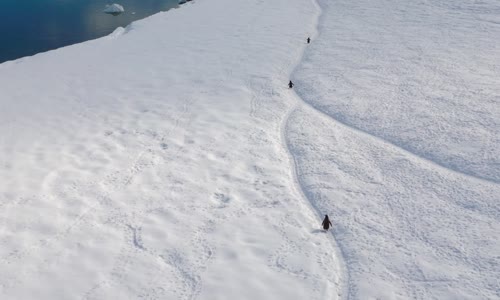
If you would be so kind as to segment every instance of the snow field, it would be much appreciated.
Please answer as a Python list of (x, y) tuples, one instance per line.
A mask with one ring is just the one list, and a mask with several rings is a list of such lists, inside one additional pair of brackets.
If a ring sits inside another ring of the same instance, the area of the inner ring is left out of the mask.
[(2, 180), (0, 221), (3, 226), (0, 235), (0, 294), (2, 299), (262, 299), (342, 299), (343, 281), (335, 246), (318, 228), (321, 220), (301, 196), (291, 173), (291, 163), (283, 146), (281, 125), (292, 104), (285, 84), (304, 47), (304, 39), (317, 12), (309, 1), (273, 1), (200, 1), (140, 21), (107, 37), (0, 65), (1, 101), (2, 115), (0, 176)]
[(314, 106), (348, 125), (375, 135), (437, 164), (468, 175), (499, 183), (500, 179), (499, 149), (500, 107), (499, 45), (500, 33), (500, 4), (496, 1), (424, 1), (361, 0), (357, 1), (320, 1), (324, 11), (319, 26), (320, 36), (308, 48), (302, 66), (294, 76), (302, 82), (302, 97)]
[[(0, 299), (499, 299), (499, 234), (500, 229), (498, 139), (500, 114), (498, 110), (498, 5), (495, 1), (463, 2), (394, 1), (390, 0), (323, 1), (299, 0), (260, 1), (198, 0), (119, 29), (107, 37), (0, 65)], [(330, 214), (334, 229), (325, 235), (319, 228), (324, 213)], [(290, 78), (296, 83), (292, 91), (285, 86)]]
[(347, 267), (348, 295), (354, 299), (496, 299), (500, 297), (498, 257), (500, 246), (496, 238), (500, 228), (498, 171), (498, 134), (499, 130), (498, 79), (495, 38), (500, 35), (492, 20), (499, 17), (496, 2), (469, 3), (463, 2), (444, 3), (439, 9), (431, 2), (391, 1), (319, 1), (323, 12), (318, 25), (319, 34), (305, 52), (304, 59), (293, 76), (299, 101), (288, 122), (287, 139), (289, 148), (296, 161), (297, 177), (307, 197), (319, 211), (329, 212), (334, 225), (334, 234)]
[(500, 245), (494, 238), (499, 228), (497, 196), (500, 191), (497, 185), (460, 175), (445, 169), (436, 169), (434, 165), (402, 151), (396, 147), (349, 128), (319, 114), (305, 105), (290, 116), (288, 137), (291, 151), (297, 157), (298, 173), (306, 194), (316, 208), (329, 213), (334, 225), (334, 233), (344, 255), (349, 275), (349, 295), (355, 299), (494, 299), (498, 290), (498, 261), (497, 250)]

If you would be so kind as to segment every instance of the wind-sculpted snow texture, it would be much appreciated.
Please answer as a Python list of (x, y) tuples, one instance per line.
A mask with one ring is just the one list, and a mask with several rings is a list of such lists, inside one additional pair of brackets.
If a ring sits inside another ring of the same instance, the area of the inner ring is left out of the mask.
[[(496, 2), (344, 0), (337, 1), (285, 0), (197, 0), (117, 30), (107, 37), (0, 65), (0, 299), (300, 299), (500, 299), (500, 243), (497, 238), (500, 231), (499, 116), (498, 8)], [(330, 214), (334, 229), (327, 233), (319, 229), (324, 213)], [(290, 76), (295, 83), (294, 89), (286, 88)]]
[(335, 299), (343, 297), (343, 273), (333, 238), (318, 230), (321, 219), (302, 196), (294, 178), (289, 157), (283, 145), (281, 125), (292, 104), (286, 83), (305, 46), (304, 39), (313, 26), (317, 11), (310, 1), (288, 0), (267, 1), (195, 0), (179, 8), (135, 23), (104, 38), (0, 65), (0, 299)]
[(348, 0), (332, 1), (320, 0), (324, 10), (319, 29), (320, 35), (311, 46), (296, 77), (308, 86), (301, 89), (304, 100), (342, 122), (377, 136), (413, 153), (452, 170), (494, 182), (500, 182), (500, 52), (500, 2), (494, 0), (476, 1), (457, 0), (451, 1)]
[(332, 1), (320, 0), (322, 13), (318, 27), (318, 34), (305, 52), (303, 60), (294, 74), (295, 90), (303, 100), (291, 114), (287, 123), (287, 145), (295, 160), (299, 182), (314, 207), (329, 214), (334, 223), (334, 235), (342, 251), (349, 276), (348, 292), (352, 299), (500, 299), (500, 243), (497, 236), (500, 231), (500, 145), (499, 141), (500, 103), (500, 8), (497, 1)]

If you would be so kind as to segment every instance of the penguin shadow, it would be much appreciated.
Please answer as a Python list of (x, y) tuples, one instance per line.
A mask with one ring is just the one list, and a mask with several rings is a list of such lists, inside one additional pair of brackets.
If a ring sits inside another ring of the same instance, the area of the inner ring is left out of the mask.
[(314, 234), (321, 233), (326, 233), (327, 231), (323, 229), (315, 229), (310, 232)]

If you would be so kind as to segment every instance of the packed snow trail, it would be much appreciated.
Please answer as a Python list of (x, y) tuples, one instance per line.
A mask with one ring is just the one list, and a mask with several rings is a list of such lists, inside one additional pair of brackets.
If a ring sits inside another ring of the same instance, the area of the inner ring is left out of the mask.
[[(308, 190), (304, 186), (303, 179), (300, 172), (298, 171), (299, 167), (297, 159), (298, 154), (294, 152), (292, 148), (289, 144), (290, 140), (288, 136), (290, 123), (290, 116), (295, 113), (304, 102), (297, 96), (293, 89), (293, 85), (289, 86), (290, 92), (290, 99), (293, 104), (286, 115), (284, 116), (280, 130), (282, 142), (290, 161), (294, 180), (296, 183), (296, 189), (303, 199), (317, 215), (318, 220), (322, 219), (325, 212), (320, 209), (313, 200), (313, 196), (308, 194)], [(351, 299), (351, 292), (349, 280), (349, 271), (346, 265), (344, 249), (340, 248), (335, 236), (333, 230), (325, 234), (333, 236), (332, 244), (335, 251), (331, 254), (334, 254), (337, 262), (336, 265), (330, 267), (335, 267), (340, 274), (341, 284), (338, 288), (337, 295), (343, 299)], [(310, 0), (316, 12), (316, 17), (314, 21), (311, 25), (310, 31), (308, 37), (307, 44), (309, 44), (311, 38), (316, 38), (318, 34), (318, 22), (321, 15), (321, 10), (316, 0)], [(306, 44), (303, 48), (299, 58), (293, 66), (292, 69), (294, 71), (299, 67), (305, 53), (307, 45)], [(293, 72), (287, 77), (290, 78), (293, 76)]]
[[(298, 99), (296, 103), (290, 110), (283, 120), (281, 131), (283, 143), (291, 162), (293, 175), (295, 181), (297, 185), (297, 189), (304, 201), (306, 201), (309, 205), (308, 209), (311, 209), (316, 212), (316, 220), (320, 220), (323, 217), (321, 208), (317, 206), (315, 202), (310, 199), (314, 198), (308, 193), (308, 189), (304, 187), (302, 175), (298, 170), (299, 166), (296, 158), (297, 154), (294, 152), (289, 144), (289, 139), (287, 135), (289, 130), (288, 128), (290, 120), (290, 116), (296, 112), (299, 105)], [(340, 282), (336, 289), (337, 291), (337, 295), (342, 299), (350, 299), (351, 292), (349, 282), (349, 272), (346, 266), (345, 260), (346, 256), (343, 249), (339, 247), (339, 245), (333, 232), (333, 240), (332, 242), (334, 251), (330, 254), (335, 256), (336, 260), (335, 265), (330, 266), (336, 269), (340, 276)], [(324, 232), (318, 228), (311, 233)], [(324, 233), (328, 237), (332, 231)], [(295, 94), (292, 94), (291, 99), (295, 98)]]
[(166, 13), (161, 13), (116, 31), (107, 37), (6, 63), (0, 65), (0, 226), (0, 299), (343, 299), (343, 275), (333, 243), (317, 230), (321, 221), (297, 189), (280, 130), (283, 120), (294, 104), (284, 83), (301, 53), (310, 28), (303, 25), (313, 23), (317, 13), (309, 0), (263, 1), (198, 0)]
[[(342, 251), (349, 274), (348, 295), (355, 299), (493, 299), (500, 297), (498, 259), (499, 243), (495, 236), (500, 229), (499, 186), (496, 182), (496, 164), (487, 158), (481, 161), (465, 153), (462, 160), (474, 159), (482, 169), (470, 169), (466, 163), (461, 170), (437, 160), (430, 160), (403, 149), (396, 143), (389, 143), (369, 131), (379, 132), (371, 121), (387, 115), (398, 116), (397, 108), (384, 106), (383, 99), (380, 103), (356, 102), (346, 105), (341, 102), (347, 100), (336, 96), (339, 62), (328, 54), (337, 53), (349, 58), (350, 63), (356, 59), (352, 51), (346, 51), (354, 42), (359, 49), (368, 36), (360, 40), (338, 39), (366, 28), (351, 25), (379, 18), (382, 11), (391, 11), (385, 1), (320, 2), (324, 9), (319, 25), (320, 33), (312, 42), (292, 79), (295, 84), (295, 90), (304, 99), (289, 116), (286, 137), (290, 153), (294, 156), (297, 176), (306, 195), (317, 210), (329, 214), (334, 224), (334, 235)], [(476, 109), (494, 116), (497, 108), (475, 101)], [(352, 93), (370, 78), (359, 76), (350, 80)], [(494, 139), (484, 144), (473, 145), (478, 149), (498, 149), (498, 143)], [(367, 95), (376, 95), (380, 85), (364, 85)], [(462, 126), (449, 131), (450, 136), (468, 136), (470, 132), (462, 132)], [(484, 132), (498, 132), (499, 127), (491, 122)], [(383, 31), (385, 27), (375, 22), (368, 28)], [(405, 27), (391, 26), (388, 37)], [(373, 60), (371, 68), (378, 69), (385, 62)], [(401, 121), (418, 120), (419, 115), (410, 114)], [(338, 21), (344, 19), (352, 26), (338, 27)], [(400, 140), (404, 135), (396, 130), (390, 134)], [(419, 139), (427, 132), (415, 130), (414, 135)], [(345, 72), (356, 71), (355, 64), (345, 67)], [(371, 117), (356, 119), (352, 116), (362, 116), (369, 112)], [(410, 5), (414, 2), (398, 2), (400, 6)], [(393, 55), (382, 50), (377, 55)], [(348, 111), (350, 115), (347, 123), (344, 113)], [(404, 101), (410, 106), (412, 97)], [(478, 175), (479, 170), (485, 170), (484, 174)], [(494, 93), (485, 96), (494, 98)], [(350, 123), (361, 124), (353, 127)], [(431, 152), (440, 150), (429, 148)]]

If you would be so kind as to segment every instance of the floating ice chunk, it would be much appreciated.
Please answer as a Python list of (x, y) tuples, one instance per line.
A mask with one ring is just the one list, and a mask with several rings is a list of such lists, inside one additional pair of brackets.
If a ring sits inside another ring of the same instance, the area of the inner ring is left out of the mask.
[(116, 15), (123, 13), (125, 11), (123, 6), (122, 6), (118, 4), (114, 3), (114, 4), (109, 5), (108, 4), (104, 10), (105, 13)]

